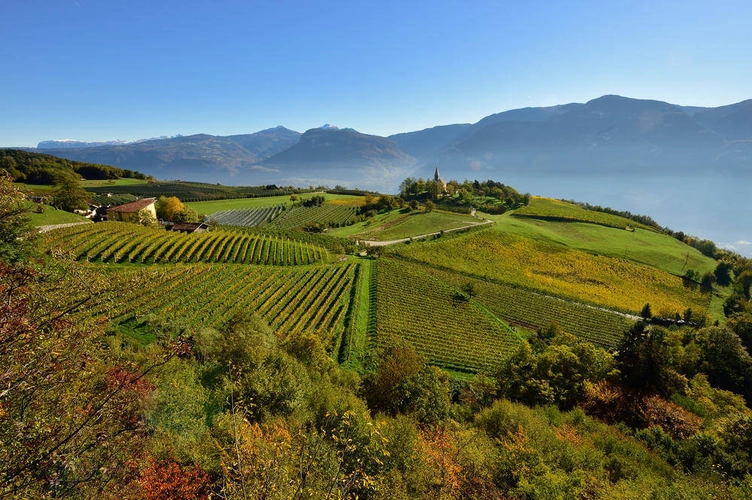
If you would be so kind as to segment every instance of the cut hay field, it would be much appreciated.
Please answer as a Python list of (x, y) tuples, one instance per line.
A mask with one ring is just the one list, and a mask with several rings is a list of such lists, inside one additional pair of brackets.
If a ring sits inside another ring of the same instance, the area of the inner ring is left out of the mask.
[(401, 255), (434, 266), (446, 268), (495, 281), (631, 313), (638, 313), (645, 303), (650, 303), (655, 313), (670, 316), (690, 308), (697, 313), (707, 312), (710, 298), (682, 285), (682, 279), (663, 271), (628, 260), (574, 250), (557, 243), (525, 237), (494, 228), (445, 241), (439, 240), (399, 247), (396, 251)]

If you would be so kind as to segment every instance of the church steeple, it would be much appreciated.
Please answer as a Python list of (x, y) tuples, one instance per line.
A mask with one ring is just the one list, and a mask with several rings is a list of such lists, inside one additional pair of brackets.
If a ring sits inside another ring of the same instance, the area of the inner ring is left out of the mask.
[(446, 191), (446, 181), (444, 181), (443, 177), (442, 179), (439, 173), (438, 166), (436, 166), (435, 171), (434, 178), (434, 182), (435, 182), (441, 186), (442, 190), (442, 192)]

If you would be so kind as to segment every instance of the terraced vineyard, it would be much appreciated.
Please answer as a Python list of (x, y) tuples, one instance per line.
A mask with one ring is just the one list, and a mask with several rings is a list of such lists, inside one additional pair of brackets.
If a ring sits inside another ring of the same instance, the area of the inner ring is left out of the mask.
[(285, 210), (285, 204), (272, 206), (248, 209), (228, 210), (220, 211), (207, 216), (207, 219), (222, 225), (227, 225), (247, 227), (255, 227), (265, 223), (270, 223)]
[(415, 349), (433, 363), (448, 368), (473, 371), (494, 366), (506, 354), (513, 348), (517, 341), (515, 334), (473, 302), (458, 301), (453, 299), (454, 289), (444, 282), (426, 273), (422, 266), (383, 257), (377, 262), (376, 344), (384, 344), (405, 338)]
[(178, 265), (155, 269), (127, 270), (119, 274), (121, 286), (109, 296), (98, 297), (97, 304), (85, 310), (87, 316), (108, 316), (116, 323), (121, 323), (150, 314), (166, 317), (179, 317), (191, 323), (220, 328), (237, 315), (251, 311), (268, 321), (273, 330), (284, 337), (306, 331), (315, 331), (332, 351), (337, 352), (345, 324), (357, 263), (349, 263), (340, 265), (291, 268), (252, 266), (228, 264), (219, 265), (211, 264)]
[(222, 230), (198, 234), (186, 234), (166, 231), (162, 229), (148, 228), (134, 224), (115, 222), (95, 223), (60, 229), (45, 234), (45, 242), (49, 248), (57, 248), (71, 253), (80, 260), (120, 263), (128, 262), (133, 263), (213, 262), (274, 265), (306, 265), (327, 260), (327, 251), (320, 246), (276, 236), (254, 235), (238, 231)]
[(516, 217), (527, 217), (563, 221), (591, 223), (611, 227), (623, 229), (628, 226), (641, 228), (653, 231), (655, 229), (640, 223), (619, 216), (593, 210), (589, 210), (574, 204), (552, 199), (537, 197), (533, 197), (528, 205), (515, 210), (512, 215)]
[(293, 229), (305, 227), (306, 225), (316, 223), (326, 226), (332, 226), (336, 227), (346, 225), (354, 218), (357, 212), (357, 208), (353, 206), (331, 204), (325, 204), (317, 207), (297, 207), (288, 211), (274, 221), (273, 225), (281, 229)]
[(515, 287), (486, 281), (447, 271), (419, 265), (426, 273), (458, 290), (470, 283), (477, 295), (473, 299), (479, 302), (496, 316), (509, 323), (531, 331), (555, 322), (561, 326), (564, 331), (601, 347), (608, 348), (614, 347), (622, 337), (623, 332), (633, 324), (632, 320), (621, 315), (600, 309), (578, 304)]

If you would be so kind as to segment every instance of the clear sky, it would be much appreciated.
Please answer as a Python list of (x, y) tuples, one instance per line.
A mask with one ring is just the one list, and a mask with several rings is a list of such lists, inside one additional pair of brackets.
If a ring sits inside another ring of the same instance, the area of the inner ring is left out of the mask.
[(160, 0), (1, 0), (0, 11), (0, 146), (33, 146), (46, 139), (129, 140), (165, 135), (204, 133), (222, 135), (249, 133), (279, 125), (300, 131), (330, 123), (381, 136), (443, 124), (474, 122), (489, 114), (515, 108), (587, 101), (605, 94), (656, 99), (684, 105), (717, 106), (752, 98), (752, 1), (676, 1), (505, 1), (448, 0), (418, 1)]

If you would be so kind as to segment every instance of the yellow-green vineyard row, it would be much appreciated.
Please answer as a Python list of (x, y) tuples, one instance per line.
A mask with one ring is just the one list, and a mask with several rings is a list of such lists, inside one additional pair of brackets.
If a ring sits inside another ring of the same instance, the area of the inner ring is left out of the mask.
[(468, 302), (455, 300), (453, 296), (455, 291), (451, 286), (428, 274), (418, 266), (391, 259), (383, 258), (378, 261), (376, 274), (377, 286), (376, 319), (377, 329), (376, 342), (383, 345), (402, 339), (406, 340), (432, 363), (454, 369), (475, 370), (494, 367), (516, 344), (518, 338), (504, 325), (496, 320), (473, 301)]
[(156, 263), (209, 262), (273, 265), (308, 265), (325, 260), (327, 253), (324, 248), (308, 243), (272, 236), (256, 235), (228, 230), (221, 230), (198, 234), (185, 234), (118, 222), (107, 222), (65, 228), (47, 233), (46, 242), (48, 248), (59, 248), (73, 253), (75, 257), (81, 260), (108, 262)]
[(601, 347), (607, 348), (614, 347), (621, 338), (623, 333), (635, 322), (619, 314), (591, 306), (579, 304), (516, 287), (486, 281), (443, 270), (417, 264), (412, 264), (424, 272), (458, 290), (470, 284), (476, 294), (474, 298), (496, 316), (509, 323), (530, 330), (534, 330), (556, 322), (564, 331)]
[(120, 286), (108, 296), (99, 296), (95, 304), (82, 313), (93, 317), (106, 316), (118, 324), (150, 314), (165, 318), (178, 318), (189, 323), (219, 328), (240, 314), (254, 313), (267, 321), (275, 332), (283, 336), (309, 331), (317, 333), (325, 344), (336, 352), (345, 326), (345, 318), (349, 305), (356, 264), (308, 267), (304, 268), (198, 264), (188, 266), (180, 265), (164, 269), (124, 270), (119, 277)]

